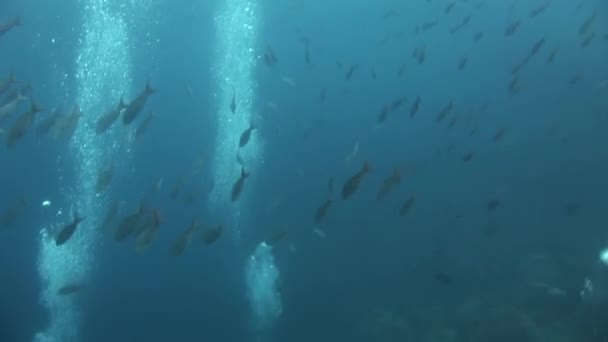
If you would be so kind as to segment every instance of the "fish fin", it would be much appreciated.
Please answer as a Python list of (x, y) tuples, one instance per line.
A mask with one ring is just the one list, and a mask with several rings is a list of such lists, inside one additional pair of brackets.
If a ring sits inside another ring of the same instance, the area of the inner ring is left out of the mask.
[(241, 177), (246, 178), (250, 175), (250, 173), (246, 171), (244, 167), (242, 167), (241, 172)]

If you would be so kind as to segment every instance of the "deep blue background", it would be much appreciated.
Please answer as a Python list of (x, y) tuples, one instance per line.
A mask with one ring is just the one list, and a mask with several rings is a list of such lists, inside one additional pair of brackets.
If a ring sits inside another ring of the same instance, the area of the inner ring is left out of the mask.
[[(573, 303), (585, 277), (593, 273), (598, 251), (608, 243), (606, 222), (608, 179), (608, 89), (601, 84), (608, 79), (607, 4), (588, 0), (580, 10), (570, 1), (554, 0), (546, 12), (533, 19), (527, 13), (538, 4), (519, 1), (510, 13), (511, 1), (486, 1), (480, 9), (475, 1), (458, 1), (449, 16), (443, 12), (448, 1), (359, 1), (294, 2), (259, 1), (258, 51), (271, 44), (280, 62), (270, 69), (261, 61), (255, 70), (258, 129), (252, 138), (264, 140), (264, 163), (248, 181), (251, 221), (242, 224), (243, 239), (239, 245), (225, 237), (209, 249), (195, 244), (180, 259), (171, 258), (166, 249), (197, 213), (207, 223), (227, 221), (232, 212), (210, 212), (204, 197), (193, 205), (171, 199), (168, 192), (179, 177), (190, 173), (196, 157), (204, 156), (204, 168), (196, 180), (189, 179), (184, 191), (211, 183), (217, 106), (213, 95), (217, 90), (213, 72), (218, 35), (213, 22), (220, 3), (150, 1), (146, 13), (128, 13), (134, 81), (132, 93), (138, 93), (148, 78), (159, 91), (146, 105), (159, 114), (129, 160), (122, 163), (111, 190), (112, 197), (123, 202), (121, 214), (126, 214), (161, 175), (164, 179), (163, 193), (154, 200), (168, 220), (151, 250), (144, 257), (135, 254), (129, 243), (115, 244), (109, 236), (101, 240), (90, 285), (79, 297), (83, 310), (82, 341), (251, 340), (252, 330), (243, 277), (244, 261), (256, 244), (276, 228), (287, 228), (288, 236), (274, 251), (281, 277), (284, 312), (272, 333), (276, 340), (307, 341), (369, 340), (367, 325), (390, 331), (373, 318), (378, 311), (408, 318), (411, 331), (421, 335), (438, 327), (429, 317), (453, 314), (445, 326), (459, 326), (458, 310), (473, 298), (494, 303), (515, 302), (530, 295), (530, 263), (540, 254), (558, 268), (552, 286), (565, 289)], [(30, 341), (35, 332), (44, 330), (48, 317), (39, 300), (40, 285), (36, 265), (39, 228), (52, 222), (54, 209), (70, 207), (62, 191), (74, 181), (73, 162), (66, 145), (30, 134), (15, 149), (0, 148), (0, 211), (21, 195), (28, 199), (28, 211), (15, 226), (0, 231), (0, 341)], [(20, 79), (33, 81), (35, 100), (48, 109), (75, 102), (75, 62), (82, 25), (81, 0), (52, 3), (13, 0), (0, 3), (0, 23), (19, 13), (25, 25), (0, 38), (0, 79), (12, 69)], [(351, 201), (337, 201), (321, 227), (328, 235), (323, 239), (314, 235), (314, 211), (326, 197), (327, 179), (334, 176), (336, 193), (366, 159), (375, 167)], [(547, 42), (520, 74), (523, 91), (511, 97), (507, 90), (512, 68), (541, 36)], [(395, 166), (406, 170), (402, 184), (382, 201), (375, 201), (376, 192)], [(405, 94), (410, 101), (379, 127), (375, 119), (382, 106)], [(597, 37), (587, 48), (581, 48), (577, 30), (595, 9), (598, 13), (592, 29)], [(435, 114), (451, 100), (461, 117), (454, 128), (435, 123)], [(408, 217), (398, 217), (399, 206), (413, 193), (417, 202)], [(511, 15), (523, 21), (513, 38), (502, 35)], [(479, 130), (471, 137), (463, 114), (471, 107)], [(410, 55), (415, 47), (426, 46), (426, 62), (419, 66)], [(419, 114), (411, 120), (407, 112), (416, 95), (422, 98)], [(423, 34), (415, 34), (415, 26), (437, 19), (440, 24)], [(447, 32), (471, 12), (471, 23), (455, 35)], [(311, 65), (305, 65), (302, 37), (310, 38)], [(434, 279), (439, 270), (455, 277), (449, 287)], [(485, 210), (488, 199), (498, 196), (502, 203), (494, 213)], [(581, 203), (579, 211), (569, 216), (563, 209), (569, 202)], [(495, 144), (491, 138), (502, 127), (508, 128), (504, 140)], [(360, 66), (350, 82), (343, 75), (352, 63)], [(545, 62), (551, 48), (560, 47), (554, 64)], [(348, 164), (344, 161), (358, 142), (358, 158)], [(458, 59), (466, 55), (469, 60), (465, 70), (457, 70)], [(39, 208), (40, 201), (53, 198), (53, 208)], [(461, 156), (473, 150), (474, 160), (464, 164)], [(394, 18), (382, 19), (389, 8), (400, 13)], [(485, 234), (488, 223), (497, 225), (496, 234)], [(580, 74), (584, 80), (573, 86), (567, 81)], [(322, 88), (327, 92), (326, 104), (317, 101)], [(277, 105), (277, 111), (263, 112), (269, 101)], [(564, 318), (576, 311), (575, 304), (564, 309)], [(195, 98), (186, 97), (185, 84), (192, 87)], [(477, 31), (485, 32), (481, 42), (472, 42)], [(296, 81), (295, 88), (285, 85), (284, 76)], [(576, 332), (575, 318), (563, 323)], [(401, 64), (407, 65), (403, 77), (396, 76)], [(487, 102), (487, 113), (478, 109)]]

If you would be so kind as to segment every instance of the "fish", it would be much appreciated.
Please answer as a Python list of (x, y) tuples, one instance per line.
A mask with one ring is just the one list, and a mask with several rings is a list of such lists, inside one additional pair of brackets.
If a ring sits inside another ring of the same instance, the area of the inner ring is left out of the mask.
[(556, 56), (559, 51), (559, 47), (556, 47), (552, 49), (547, 58), (547, 63), (553, 63), (553, 60), (554, 62)]
[(316, 209), (315, 214), (315, 223), (319, 224), (320, 223), (321, 223), (326, 216), (333, 202), (331, 198), (328, 198)]
[(529, 17), (533, 18), (543, 13), (549, 6), (552, 2), (552, 0), (549, 0), (544, 3), (532, 9), (529, 14)]
[(46, 134), (56, 125), (62, 114), (60, 108), (56, 108), (55, 110), (37, 125), (36, 130), (36, 134), (37, 136), (41, 136)]
[(198, 228), (199, 226), (198, 221), (195, 217), (188, 229), (181, 233), (171, 246), (170, 251), (171, 255), (178, 256), (182, 255), (189, 243), (192, 237)]
[(390, 109), (388, 106), (383, 106), (377, 116), (377, 123), (381, 124), (387, 120)]
[(341, 196), (343, 200), (345, 200), (352, 196), (357, 190), (364, 176), (371, 172), (373, 168), (371, 164), (366, 161), (363, 165), (361, 170), (352, 176), (347, 179), (343, 186)]
[(241, 175), (233, 185), (231, 193), (231, 201), (233, 202), (237, 201), (241, 194), (243, 190), (245, 181), (250, 175), (245, 169), (243, 166), (241, 169)]
[(148, 127), (150, 123), (156, 116), (153, 112), (150, 112), (146, 117), (140, 124), (136, 129), (135, 134), (135, 140), (140, 139), (140, 137), (144, 134)]
[(264, 59), (265, 63), (267, 66), (271, 66), (275, 65), (278, 61), (278, 60), (274, 51), (270, 45), (267, 45), (267, 46), (264, 53)]
[(8, 116), (15, 112), (19, 103), (28, 99), (24, 96), (19, 92), (18, 92), (16, 97), (11, 100), (0, 106), (0, 123), (4, 121)]
[(579, 28), (578, 34), (582, 36), (588, 33), (589, 30), (592, 26), (595, 20), (597, 11), (593, 11), (593, 12), (589, 18), (587, 18)]
[(323, 104), (324, 102), (325, 104), (326, 96), (326, 89), (324, 88), (322, 88), (319, 95), (319, 103)]
[(493, 139), (492, 139), (494, 143), (499, 143), (504, 137), (507, 131), (507, 129), (506, 127), (502, 127), (494, 134)]
[(411, 209), (411, 208), (415, 203), (416, 200), (414, 195), (411, 195), (410, 197), (405, 200), (400, 209), (400, 216), (404, 216), (408, 214)]
[(22, 25), (20, 16), (16, 16), (8, 22), (6, 23), (0, 23), (0, 37), (2, 37), (3, 36), (14, 28)]
[(358, 68), (359, 66), (356, 64), (354, 64), (350, 66), (345, 75), (345, 79), (348, 80), (350, 80), (352, 77), (354, 73)]
[(121, 112), (127, 107), (122, 96), (119, 101), (118, 105), (100, 117), (99, 118), (96, 123), (96, 134), (101, 134), (107, 131), (114, 123), (120, 116)]
[(114, 234), (115, 241), (119, 242), (137, 230), (139, 226), (143, 224), (146, 215), (146, 211), (142, 204), (135, 212), (127, 216), (121, 220)]
[(136, 242), (136, 252), (141, 255), (150, 247), (158, 232), (161, 223), (165, 223), (164, 222), (159, 213), (155, 208), (152, 212), (152, 216), (151, 220), (142, 225), (137, 233)]
[(403, 96), (398, 98), (391, 103), (390, 109), (393, 111), (397, 110), (403, 104), (407, 101), (407, 97), (405, 96)]
[(55, 242), (56, 246), (60, 246), (66, 243), (74, 234), (76, 229), (80, 223), (86, 219), (86, 217), (81, 217), (76, 213), (72, 222), (68, 224), (62, 228), (57, 236), (56, 235)]
[(463, 160), (464, 162), (468, 162), (472, 159), (473, 155), (473, 152), (469, 152), (467, 153), (463, 156)]
[(460, 24), (459, 24), (455, 26), (450, 29), (450, 33), (452, 34), (456, 33), (466, 26), (470, 21), (472, 17), (470, 14), (463, 18), (463, 19)]
[(500, 200), (497, 198), (492, 198), (487, 201), (486, 206), (487, 211), (493, 211), (497, 209), (500, 205)]
[(80, 292), (83, 288), (83, 286), (79, 284), (68, 284), (63, 286), (58, 289), (57, 294), (62, 296), (71, 295)]
[(206, 245), (210, 245), (216, 242), (222, 236), (224, 229), (222, 225), (219, 225), (214, 228), (206, 229), (208, 230), (203, 231), (202, 236), (202, 240)]
[(479, 42), (483, 37), (484, 36), (484, 32), (482, 31), (477, 32), (474, 36), (473, 39), (473, 40), (475, 43)]
[(8, 132), (6, 139), (6, 143), (7, 147), (12, 148), (18, 141), (22, 139), (33, 124), (36, 114), (42, 110), (31, 100), (31, 106), (29, 110), (23, 113), (17, 118)]
[(452, 276), (449, 274), (441, 271), (437, 271), (434, 276), (435, 280), (444, 285), (449, 286), (447, 285), (452, 285), (454, 282), (453, 276)]
[(451, 2), (449, 3), (448, 3), (444, 9), (444, 13), (447, 14), (449, 14), (454, 7), (455, 6), (455, 2)]
[(252, 123), (250, 123), (249, 127), (244, 131), (241, 134), (239, 140), (239, 148), (242, 148), (246, 146), (250, 140), (251, 134), (256, 128), (254, 124)]
[(505, 28), (503, 33), (505, 37), (508, 37), (513, 35), (519, 26), (521, 22), (521, 20), (520, 19), (516, 19), (508, 24), (507, 25)]
[(587, 46), (594, 40), (595, 36), (595, 32), (592, 32), (587, 35), (588, 36), (583, 37), (583, 38), (580, 45), (584, 48), (585, 47)]
[(0, 95), (4, 94), (15, 82), (16, 84), (16, 80), (13, 72), (11, 71), (8, 76), (7, 80), (5, 81), (0, 81)]
[(412, 104), (410, 108), (410, 113), (409, 111), (410, 118), (413, 118), (416, 114), (418, 111), (421, 99), (418, 95), (415, 100)]
[(141, 112), (145, 105), (147, 101), (149, 96), (157, 92), (157, 90), (152, 88), (149, 81), (146, 84), (145, 89), (130, 103), (126, 107), (124, 111), (123, 118), (123, 124), (128, 125), (132, 123), (136, 119), (137, 115)]
[(439, 111), (437, 113), (435, 117), (435, 122), (439, 123), (440, 122), (450, 113), (453, 107), (453, 103), (451, 100), (448, 104)]
[(395, 168), (390, 176), (384, 180), (382, 186), (379, 190), (376, 197), (377, 200), (381, 200), (386, 197), (393, 187), (400, 183), (402, 176), (402, 172), (396, 168)]
[(109, 167), (99, 172), (98, 174), (96, 183), (95, 188), (96, 193), (99, 194), (103, 192), (107, 189), (111, 182), (113, 177), (113, 163), (110, 163)]
[(459, 60), (458, 67), (459, 70), (463, 70), (467, 64), (468, 58), (466, 55)]
[(233, 114), (237, 113), (236, 112), (237, 107), (236, 102), (236, 90), (234, 86), (233, 87), (233, 95), (231, 100), (230, 109)]
[(83, 114), (81, 113), (79, 105), (75, 104), (71, 114), (63, 118), (59, 119), (57, 123), (54, 127), (53, 138), (57, 139), (61, 138), (70, 141), (77, 128), (79, 121)]

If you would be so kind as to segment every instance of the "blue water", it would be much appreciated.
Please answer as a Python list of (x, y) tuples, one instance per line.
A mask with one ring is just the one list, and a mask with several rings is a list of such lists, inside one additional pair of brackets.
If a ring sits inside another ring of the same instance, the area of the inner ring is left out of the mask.
[[(608, 267), (597, 259), (608, 244), (608, 180), (608, 3), (602, 0), (502, 1), (477, 0), (347, 1), (263, 1), (71, 0), (60, 2), (9, 0), (0, 3), (0, 24), (19, 15), (23, 24), (0, 36), (0, 82), (12, 71), (18, 80), (32, 82), (32, 98), (44, 109), (35, 125), (59, 106), (67, 112), (76, 103), (86, 110), (70, 142), (36, 135), (33, 128), (11, 149), (4, 142), (16, 115), (29, 109), (27, 101), (0, 128), (0, 216), (21, 196), (28, 202), (25, 212), (11, 226), (0, 226), (0, 341), (485, 341), (605, 341), (608, 337)], [(133, 238), (118, 243), (98, 226), (113, 200), (120, 202), (119, 220), (133, 212), (142, 198), (165, 218), (155, 241), (144, 255), (136, 254)], [(156, 88), (134, 126), (125, 127), (119, 120), (105, 136), (94, 136), (91, 125), (123, 95), (128, 102), (141, 92), (147, 80)], [(170, 256), (170, 246), (196, 215), (206, 228), (222, 223), (226, 230), (216, 244), (205, 246), (197, 234), (181, 257)], [(240, 173), (235, 142), (251, 121), (258, 127), (241, 153), (250, 174), (238, 203), (229, 202), (230, 189)], [(76, 210), (87, 217), (70, 242), (59, 248), (43, 235), (53, 236)], [(99, 197), (89, 191), (96, 175), (111, 159), (116, 165), (109, 190)], [(342, 185), (368, 161), (373, 167), (351, 199), (341, 200)], [(511, 95), (512, 70), (542, 37), (545, 42), (516, 75), (521, 90)], [(315, 224), (315, 212), (328, 196), (328, 178), (333, 177), (333, 204), (323, 222)], [(402, 172), (401, 182), (381, 201), (376, 194), (396, 167)], [(133, 130), (151, 110), (157, 115), (140, 141), (131, 141)], [(76, 294), (61, 297), (55, 291), (73, 276), (84, 288)], [(379, 124), (381, 108), (404, 96), (408, 99)], [(260, 247), (261, 242), (283, 229), (286, 236), (271, 247)], [(263, 56), (268, 46), (276, 53), (277, 64), (267, 66)], [(416, 199), (408, 214), (400, 216), (400, 208), (411, 195)], [(443, 121), (437, 123), (438, 112), (452, 101), (453, 109)], [(237, 114), (229, 112), (233, 85), (237, 90)], [(517, 20), (522, 21), (512, 36), (505, 36), (505, 27)], [(182, 178), (180, 199), (172, 199), (172, 188)], [(418, 113), (410, 118), (410, 109), (417, 96), (421, 99)], [(164, 181), (160, 193), (148, 195), (160, 177)], [(425, 61), (420, 64), (411, 54), (423, 48)], [(460, 31), (449, 33), (470, 14), (472, 18)], [(195, 190), (200, 196), (190, 204), (186, 197)], [(546, 3), (546, 9), (534, 17), (530, 12)], [(457, 63), (465, 56), (468, 64), (460, 71)], [(437, 25), (422, 32), (422, 25), (436, 21)], [(588, 30), (581, 35), (582, 25), (592, 17)], [(351, 65), (357, 67), (350, 79), (345, 76)], [(487, 207), (494, 198), (500, 203), (494, 210)], [(586, 278), (594, 288), (585, 292)], [(555, 61), (546, 62), (555, 49)], [(503, 138), (493, 138), (504, 128)]]

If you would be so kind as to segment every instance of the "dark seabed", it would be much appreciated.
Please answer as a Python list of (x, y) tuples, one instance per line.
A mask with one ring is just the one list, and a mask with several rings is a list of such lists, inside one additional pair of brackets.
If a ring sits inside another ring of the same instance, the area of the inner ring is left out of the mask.
[(608, 2), (601, 0), (357, 0), (353, 1), (253, 0), (172, 1), (164, 0), (3, 0), (0, 9), (0, 342), (262, 341), (539, 342), (608, 342)]

